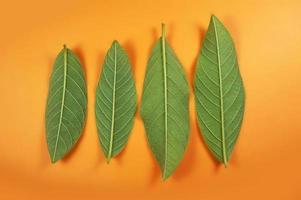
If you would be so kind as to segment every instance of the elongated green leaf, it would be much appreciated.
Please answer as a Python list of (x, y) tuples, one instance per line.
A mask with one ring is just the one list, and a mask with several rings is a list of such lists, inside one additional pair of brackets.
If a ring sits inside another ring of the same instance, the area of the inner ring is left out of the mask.
[(147, 134), (148, 142), (162, 171), (164, 180), (170, 176), (176, 168), (181, 160), (185, 151), (188, 142), (189, 130), (189, 113), (188, 109), (189, 91), (188, 83), (186, 79), (181, 65), (175, 54), (167, 42), (165, 36), (165, 32), (164, 25), (162, 25), (162, 36), (157, 42), (148, 61), (147, 69), (144, 84), (141, 109), (141, 114)]
[(71, 50), (65, 47), (58, 55), (56, 59), (50, 81), (49, 91), (46, 110), (46, 131), (48, 148), (52, 163), (57, 161), (67, 154), (71, 150), (78, 140), (84, 125), (85, 118), (86, 114), (87, 100), (85, 79), (82, 67), (77, 57)]
[(128, 140), (129, 134), (133, 125), (136, 108), (137, 99), (135, 86), (130, 63), (127, 55), (117, 41), (114, 41), (111, 47), (108, 51), (103, 66), (102, 71), (96, 92), (96, 121), (98, 130), (98, 134), (101, 146), (108, 162), (123, 150)]
[(226, 167), (239, 133), (244, 113), (244, 98), (245, 98), (243, 85), (238, 66), (235, 47), (229, 33), (220, 21), (214, 16), (212, 16), (209, 27), (204, 40), (202, 49), (198, 58), (195, 81), (195, 92), (197, 112), (199, 125), (204, 138), (209, 148), (218, 161), (223, 162)]

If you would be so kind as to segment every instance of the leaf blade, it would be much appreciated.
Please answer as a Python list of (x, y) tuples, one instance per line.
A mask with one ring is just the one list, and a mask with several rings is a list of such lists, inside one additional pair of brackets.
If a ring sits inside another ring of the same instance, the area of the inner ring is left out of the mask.
[(126, 53), (116, 40), (114, 41), (111, 47), (108, 51), (105, 59), (96, 92), (96, 106), (95, 113), (99, 139), (101, 147), (108, 162), (109, 162), (111, 158), (119, 154), (125, 146), (128, 140), (129, 135), (133, 125), (136, 108), (137, 98), (135, 86), (128, 57)]
[[(46, 112), (46, 135), (49, 153), (51, 158), (51, 162), (54, 163), (66, 155), (74, 146), (78, 140), (84, 124), (87, 102), (86, 91), (86, 85), (83, 71), (78, 59), (72, 51), (64, 46), (63, 50), (58, 55), (55, 62), (53, 71), (51, 76), (47, 101)], [(78, 106), (74, 107), (71, 102), (78, 102)]]
[(148, 62), (144, 83), (141, 107), (141, 114), (147, 134), (148, 142), (159, 165), (162, 172), (162, 177), (165, 181), (174, 171), (183, 157), (188, 142), (189, 128), (189, 123), (188, 100), (189, 90), (187, 81), (181, 65), (165, 38), (165, 30), (163, 25), (162, 30), (162, 37), (158, 40), (153, 49)]
[[(215, 157), (226, 166), (228, 162), (239, 133), (242, 121), (244, 109), (244, 90), (242, 80), (239, 71), (235, 48), (231, 37), (229, 33), (222, 23), (214, 16), (212, 16), (203, 44), (203, 46), (198, 59), (195, 80), (195, 91), (198, 122), (207, 145)], [(229, 143), (228, 139), (231, 139)], [(235, 124), (233, 128), (233, 123)]]

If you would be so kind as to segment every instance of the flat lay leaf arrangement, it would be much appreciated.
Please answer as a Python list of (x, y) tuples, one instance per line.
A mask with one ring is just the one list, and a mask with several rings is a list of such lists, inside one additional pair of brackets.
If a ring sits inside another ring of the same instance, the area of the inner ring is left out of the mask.
[(55, 62), (50, 80), (49, 92), (47, 101), (46, 112), (46, 132), (48, 148), (52, 163), (57, 161), (63, 157), (71, 150), (78, 140), (84, 125), (87, 105), (87, 96), (85, 79), (83, 70), (79, 61), (75, 54), (68, 48), (64, 47), (62, 51), (58, 55)]
[[(238, 65), (235, 47), (230, 34), (225, 27), (216, 17), (212, 15), (197, 62), (194, 83), (194, 88), (197, 119), (204, 140), (211, 152), (217, 160), (227, 166), (235, 144), (238, 138), (244, 114), (245, 98), (244, 88)], [(146, 132), (148, 143), (153, 154), (160, 167), (163, 180), (169, 178), (176, 169), (183, 157), (188, 143), (189, 135), (189, 86), (182, 66), (166, 38), (165, 24), (162, 24), (162, 35), (155, 44), (148, 60), (143, 89), (140, 113)], [(137, 95), (131, 66), (128, 55), (117, 41), (114, 40), (105, 57), (95, 94), (95, 109), (96, 123), (100, 145), (108, 162), (119, 154), (126, 146), (133, 126), (137, 103)], [(77, 142), (83, 129), (86, 116), (87, 102), (87, 93), (85, 77), (80, 61), (72, 51), (64, 46), (63, 50), (59, 53), (55, 61), (50, 80), (46, 111), (46, 137), (52, 164), (61, 159), (70, 152)]]
[(96, 92), (96, 103), (95, 107), (96, 117), (96, 121), (100, 143), (107, 161), (109, 162), (111, 158), (120, 153), (127, 143), (130, 132), (133, 126), (135, 112), (136, 110), (137, 96), (131, 67), (128, 56), (116, 40), (114, 41), (111, 47), (108, 51), (102, 68), (102, 71)]
[(162, 172), (163, 179), (167, 179), (174, 171), (183, 157), (188, 142), (189, 130), (189, 113), (188, 109), (189, 95), (189, 87), (184, 73), (183, 68), (178, 59), (166, 40), (165, 33), (165, 28), (162, 24), (162, 36), (156, 43), (153, 49), (150, 57), (148, 61), (144, 84), (141, 107), (141, 114), (147, 134), (148, 142), (155, 157), (158, 162)]
[(195, 90), (196, 108), (200, 128), (207, 145), (217, 160), (223, 163), (226, 167), (235, 143), (238, 137), (243, 117), (244, 109), (244, 89), (237, 62), (236, 51), (231, 36), (222, 23), (214, 16), (212, 16), (207, 33), (206, 33), (202, 48), (198, 59), (194, 84)]

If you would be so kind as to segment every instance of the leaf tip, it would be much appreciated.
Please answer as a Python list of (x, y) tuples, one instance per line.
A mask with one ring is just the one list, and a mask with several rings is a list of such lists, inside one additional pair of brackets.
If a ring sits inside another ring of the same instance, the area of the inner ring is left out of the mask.
[(217, 22), (218, 24), (222, 24), (220, 20), (217, 18), (219, 17), (217, 17), (213, 14), (212, 13), (210, 22)]
[(211, 19), (217, 19), (217, 18), (213, 13), (211, 16)]
[(119, 45), (119, 42), (117, 40), (113, 40), (112, 45)]
[(54, 164), (58, 161), (57, 159), (53, 158), (51, 158), (51, 163)]
[(224, 163), (224, 167), (227, 168), (228, 166), (228, 162), (226, 160)]
[(106, 158), (106, 163), (109, 164), (110, 164), (111, 158), (109, 157)]
[(172, 174), (165, 171), (162, 176), (162, 178), (163, 182), (167, 181), (167, 180), (171, 175)]

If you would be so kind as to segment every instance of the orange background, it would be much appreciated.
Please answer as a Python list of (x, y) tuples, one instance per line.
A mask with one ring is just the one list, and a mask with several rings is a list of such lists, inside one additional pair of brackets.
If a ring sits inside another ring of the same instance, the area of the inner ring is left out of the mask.
[[(0, 93), (1, 128), (0, 139), (0, 199), (207, 199), (301, 199), (301, 162), (300, 158), (301, 146), (301, 78), (301, 1), (277, 0), (244, 1), (198, 0), (191, 1), (179, 0), (162, 1), (158, 0), (57, 1), (5, 1), (1, 0), (0, 17)], [(147, 59), (154, 41), (159, 37), (161, 21), (166, 23), (168, 40), (180, 59), (191, 84), (195, 68), (194, 64), (207, 28), (211, 13), (217, 15), (230, 31), (236, 44), (240, 67), (246, 90), (246, 103), (245, 116), (240, 136), (228, 168), (218, 165), (209, 154), (199, 134), (196, 123), (194, 104), (194, 97), (191, 91), (190, 108), (191, 129), (188, 148), (183, 160), (174, 174), (168, 181), (162, 183), (159, 169), (148, 147), (142, 121), (137, 111), (134, 128), (125, 151), (107, 166), (98, 142), (94, 114), (94, 96), (101, 65), (106, 51), (110, 46), (113, 39), (117, 39), (125, 47), (132, 61), (138, 95), (140, 101)], [(54, 60), (64, 43), (78, 54), (84, 66), (87, 79), (89, 101), (86, 127), (81, 139), (75, 149), (68, 157), (54, 165), (51, 164), (45, 139), (44, 117), (49, 78)]]

